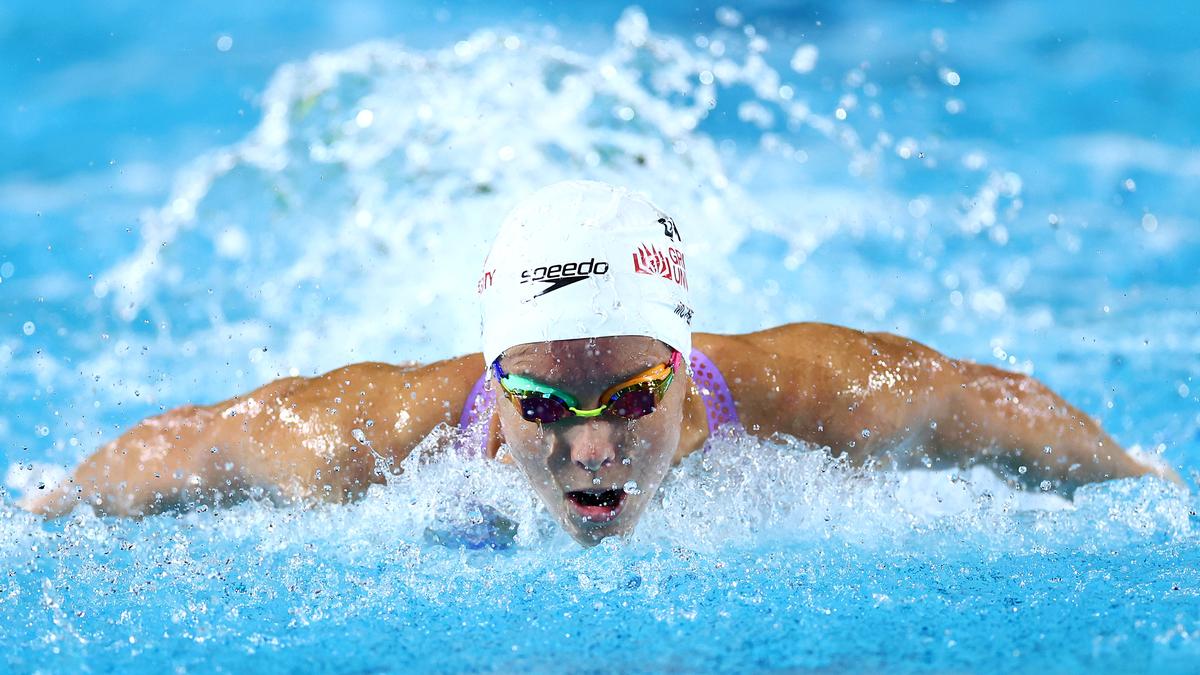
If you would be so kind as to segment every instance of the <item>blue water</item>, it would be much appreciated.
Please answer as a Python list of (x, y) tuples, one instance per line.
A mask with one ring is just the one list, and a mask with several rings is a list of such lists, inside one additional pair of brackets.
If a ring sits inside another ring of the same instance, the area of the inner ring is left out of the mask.
[[(582, 176), (637, 186), (673, 215), (689, 235), (698, 329), (734, 332), (805, 319), (904, 333), (951, 354), (1034, 374), (1101, 421), (1120, 441), (1200, 482), (1200, 229), (1193, 200), (1200, 169), (1200, 11), (1193, 2), (1156, 2), (1153, 11), (1071, 0), (1057, 3), (768, 3), (659, 7), (348, 2), (303, 10), (284, 3), (174, 3), (169, 11), (131, 3), (6, 3), (0, 18), (0, 404), (0, 468), (6, 472), (0, 532), (0, 668), (8, 671), (385, 670), (968, 672), (1200, 670), (1200, 581), (1196, 501), (1150, 479), (1086, 487), (1073, 502), (1013, 491), (987, 472), (860, 473), (790, 440), (725, 439), (677, 469), (632, 538), (583, 551), (556, 529), (514, 470), (437, 455), (452, 440), (436, 434), (406, 465), (406, 473), (354, 505), (307, 510), (258, 504), (123, 522), (85, 512), (46, 525), (8, 505), (141, 417), (190, 401), (218, 401), (281, 375), (317, 373), (350, 361), (428, 359), (477, 350), (474, 278), (498, 215), (537, 185)], [(474, 517), (465, 504), (479, 497), (519, 523), (516, 546), (501, 552), (454, 550), (429, 542), (427, 528)]]

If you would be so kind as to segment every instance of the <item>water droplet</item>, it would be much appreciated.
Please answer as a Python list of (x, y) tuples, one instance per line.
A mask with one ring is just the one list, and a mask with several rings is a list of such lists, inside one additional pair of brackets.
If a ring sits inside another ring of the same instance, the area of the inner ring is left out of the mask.
[(1053, 450), (1052, 446), (1048, 445), (1045, 445), (1043, 449), (1044, 454), (1050, 454), (1054, 451)]
[(866, 439), (870, 437), (871, 433), (870, 433), (869, 429), (864, 428), (863, 430), (862, 428), (861, 434), (862, 438)]
[(733, 28), (741, 24), (743, 18), (741, 13), (731, 7), (725, 6), (717, 8), (715, 16), (719, 23), (727, 27)]
[(641, 493), (638, 485), (636, 481), (632, 480), (626, 482), (623, 486), (623, 488), (626, 493), (635, 495)]
[(22, 327), (23, 332), (26, 336), (30, 336), (34, 334), (36, 330), (36, 326), (34, 322), (30, 321), (26, 321)]
[(1018, 473), (1023, 475), (1027, 473), (1027, 467), (1023, 465), (1022, 465), (1018, 467)]
[(367, 441), (365, 434), (361, 429), (356, 427), (352, 429), (351, 433), (354, 439), (359, 443), (365, 445)]
[(1053, 488), (1052, 483), (1048, 480), (1043, 480), (1039, 485), (1040, 490), (1043, 492), (1048, 492)]
[(815, 68), (819, 55), (819, 49), (813, 45), (802, 45), (796, 49), (790, 62), (791, 69), (799, 73), (806, 73), (810, 72)]

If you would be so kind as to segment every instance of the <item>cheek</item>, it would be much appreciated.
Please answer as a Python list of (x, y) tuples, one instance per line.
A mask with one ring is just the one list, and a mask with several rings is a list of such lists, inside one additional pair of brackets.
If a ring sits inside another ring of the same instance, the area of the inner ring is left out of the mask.
[(546, 460), (549, 454), (549, 436), (536, 425), (525, 422), (514, 412), (500, 411), (500, 426), (504, 441), (515, 461), (525, 469), (537, 469), (546, 470)]
[(639, 450), (650, 453), (657, 464), (659, 460), (673, 458), (678, 442), (680, 431), (680, 422), (671, 416), (665, 416), (655, 419), (651, 424), (649, 419), (635, 431), (630, 440), (636, 443)]

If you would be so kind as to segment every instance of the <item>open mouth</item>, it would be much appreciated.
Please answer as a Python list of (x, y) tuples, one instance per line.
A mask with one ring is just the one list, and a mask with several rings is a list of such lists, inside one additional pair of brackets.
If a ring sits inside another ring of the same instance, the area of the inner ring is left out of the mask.
[(619, 515), (627, 495), (623, 489), (611, 489), (609, 490), (584, 490), (567, 492), (565, 496), (567, 503), (586, 521), (599, 523), (611, 521)]

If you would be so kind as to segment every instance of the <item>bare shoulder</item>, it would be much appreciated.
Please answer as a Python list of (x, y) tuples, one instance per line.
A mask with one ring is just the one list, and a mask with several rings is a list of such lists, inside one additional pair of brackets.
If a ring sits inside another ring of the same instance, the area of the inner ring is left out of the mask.
[(727, 377), (744, 423), (769, 431), (782, 431), (835, 449), (855, 440), (854, 449), (863, 450), (862, 429), (875, 429), (876, 438), (901, 435), (913, 414), (929, 413), (935, 391), (944, 389), (946, 383), (957, 381), (961, 364), (916, 341), (889, 333), (873, 333), (822, 323), (794, 323), (742, 335), (696, 335), (697, 347), (709, 353)]
[(367, 484), (381, 480), (376, 461), (379, 457), (396, 467), (436, 425), (455, 422), (471, 385), (472, 376), (478, 378), (483, 358), (476, 354), (423, 365), (368, 362), (347, 365), (313, 377), (281, 379), (213, 408), (224, 421), (226, 445), (236, 445), (249, 483), (281, 486), (285, 494), (296, 497), (325, 496), (319, 488), (330, 485), (330, 497), (339, 500), (362, 492)]
[(892, 368), (909, 366), (928, 369), (935, 372), (946, 368), (957, 369), (965, 365), (914, 339), (886, 332), (870, 332), (826, 323), (792, 323), (750, 333), (734, 335), (697, 334), (696, 341), (731, 361), (739, 361), (749, 357), (758, 360), (783, 361), (797, 367), (813, 366), (831, 368), (839, 371), (856, 370), (860, 368), (874, 369), (882, 364)]
[[(243, 398), (295, 412), (321, 416), (340, 427), (380, 426), (374, 433), (382, 437), (391, 435), (384, 430), (422, 429), (427, 430), (439, 423), (454, 421), (473, 383), (482, 374), (482, 358), (479, 353), (425, 364), (393, 364), (378, 362), (365, 362), (347, 365), (310, 378), (290, 378), (273, 382)], [(379, 438), (386, 445), (391, 439)]]
[(46, 494), (27, 497), (22, 506), (45, 515), (62, 515), (83, 499), (107, 513), (144, 516), (184, 502), (216, 503), (241, 499), (258, 487), (288, 499), (342, 501), (362, 494), (369, 485), (383, 480), (379, 463), (396, 467), (435, 425), (454, 421), (472, 383), (483, 370), (481, 355), (475, 354), (425, 365), (397, 365), (370, 362), (348, 365), (317, 376), (279, 378), (248, 393), (208, 405), (187, 405), (143, 421), (104, 445), (78, 466), (70, 479)]
[(253, 397), (284, 395), (294, 400), (311, 400), (322, 403), (328, 402), (330, 396), (352, 401), (368, 401), (380, 397), (395, 400), (410, 398), (414, 391), (430, 396), (451, 399), (465, 394), (464, 386), (469, 388), (469, 383), (482, 374), (482, 358), (479, 353), (425, 364), (393, 364), (381, 362), (362, 362), (343, 366), (320, 375), (304, 378), (288, 378), (272, 382), (246, 396)]

